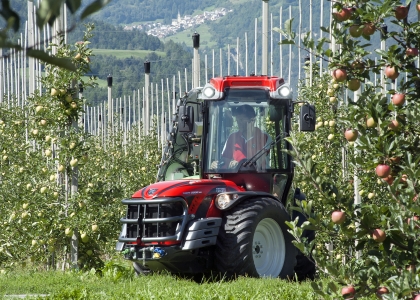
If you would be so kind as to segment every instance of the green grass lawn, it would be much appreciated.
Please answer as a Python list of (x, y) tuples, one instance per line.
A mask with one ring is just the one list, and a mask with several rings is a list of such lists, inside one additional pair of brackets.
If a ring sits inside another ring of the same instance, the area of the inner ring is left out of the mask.
[(21, 270), (9, 271), (4, 274), (0, 274), (0, 299), (11, 299), (10, 295), (28, 295), (34, 298), (38, 295), (43, 295), (38, 299), (169, 299), (214, 299), (233, 299), (279, 299), (283, 300), (294, 299), (321, 299), (312, 290), (310, 282), (296, 282), (278, 279), (260, 279), (241, 277), (232, 281), (216, 281), (206, 280), (198, 282), (165, 274), (136, 277), (126, 262), (122, 264), (112, 263), (104, 268), (101, 276), (94, 270), (83, 272), (69, 271), (65, 272), (59, 271), (39, 271)]
[(147, 57), (151, 52), (155, 52), (158, 55), (164, 57), (165, 53), (161, 51), (140, 50), (124, 50), (104, 49), (92, 49), (94, 55), (105, 55), (114, 56), (120, 59), (128, 58), (130, 57), (141, 58), (143, 59)]
[(210, 282), (198, 283), (191, 280), (178, 278), (170, 275), (155, 275), (143, 277), (127, 276), (118, 277), (118, 272), (112, 272), (101, 277), (92, 273), (51, 271), (45, 272), (15, 272), (0, 276), (0, 297), (7, 299), (6, 295), (48, 295), (44, 299), (178, 299), (285, 299), (318, 299), (313, 293), (309, 283), (298, 283), (275, 279), (262, 279), (242, 278), (229, 282)]

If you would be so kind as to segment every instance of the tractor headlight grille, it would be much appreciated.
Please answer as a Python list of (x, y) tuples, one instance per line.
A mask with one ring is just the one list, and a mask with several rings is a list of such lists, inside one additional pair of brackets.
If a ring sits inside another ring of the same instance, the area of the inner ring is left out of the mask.
[(127, 224), (126, 236), (118, 238), (122, 242), (135, 242), (139, 237), (142, 243), (162, 242), (172, 240), (180, 240), (185, 226), (186, 226), (188, 215), (188, 210), (187, 205), (183, 198), (178, 197), (176, 198), (165, 198), (148, 200), (142, 199), (126, 199), (121, 202), (128, 206), (126, 218), (120, 220), (122, 224)]

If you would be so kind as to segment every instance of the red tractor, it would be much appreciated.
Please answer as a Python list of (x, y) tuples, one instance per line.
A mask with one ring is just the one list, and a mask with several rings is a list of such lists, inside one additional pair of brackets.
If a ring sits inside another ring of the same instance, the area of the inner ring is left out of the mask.
[[(304, 262), (292, 242), (293, 238), (288, 232), (287, 222), (292, 217), (286, 209), (287, 202), (299, 197), (292, 188), (293, 172), (292, 158), (284, 151), (291, 147), (284, 138), (289, 135), (294, 104), (290, 88), (282, 78), (263, 76), (229, 76), (222, 78), (214, 78), (202, 88), (193, 89), (178, 101), (172, 129), (160, 164), (156, 182), (139, 190), (131, 198), (121, 201), (127, 208), (126, 216), (120, 220), (123, 224), (116, 248), (123, 253), (126, 259), (131, 260), (137, 273), (165, 270), (178, 274), (200, 274), (217, 272), (226, 276), (245, 275), (255, 277), (294, 277), (295, 270), (301, 275), (313, 276), (315, 269), (313, 264)], [(300, 131), (314, 131), (315, 113), (313, 105), (302, 105), (300, 116)]]

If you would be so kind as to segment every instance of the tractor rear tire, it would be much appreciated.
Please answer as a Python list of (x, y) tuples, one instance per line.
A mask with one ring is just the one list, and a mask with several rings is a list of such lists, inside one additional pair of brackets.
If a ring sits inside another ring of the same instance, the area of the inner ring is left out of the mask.
[(282, 203), (271, 198), (262, 198), (247, 199), (230, 210), (225, 212), (218, 238), (216, 248), (216, 266), (221, 275), (230, 278), (234, 276), (268, 277), (293, 278), (296, 261), (296, 248), (292, 243), (293, 237), (288, 233), (285, 221), (291, 220)]

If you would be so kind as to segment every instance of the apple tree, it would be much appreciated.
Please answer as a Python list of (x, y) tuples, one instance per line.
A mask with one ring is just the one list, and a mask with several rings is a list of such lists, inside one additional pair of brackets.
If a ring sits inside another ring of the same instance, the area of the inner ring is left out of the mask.
[[(105, 138), (89, 134), (82, 126), (83, 108), (89, 101), (78, 94), (77, 83), (81, 83), (85, 88), (95, 88), (94, 78), (85, 79), (92, 53), (88, 46), (92, 27), (88, 24), (85, 38), (74, 45), (59, 44), (54, 58), (69, 59), (77, 68), (73, 71), (50, 64), (45, 64), (45, 74), (42, 79), (42, 89), (27, 99), (23, 107), (15, 106), (13, 100), (9, 103), (4, 102), (0, 104), (0, 205), (2, 229), (0, 233), (0, 268), (12, 268), (17, 265), (23, 266), (30, 262), (39, 267), (66, 267), (69, 261), (70, 247), (70, 240), (75, 232), (79, 242), (79, 266), (89, 268), (103, 266), (103, 260), (114, 255), (115, 241), (118, 236), (123, 207), (120, 201), (141, 187), (149, 184), (155, 180), (155, 172), (149, 172), (159, 163), (160, 153), (154, 128), (149, 135), (138, 136), (138, 126), (125, 133), (118, 125)], [(72, 191), (72, 185), (78, 189)]]
[[(301, 201), (296, 209), (305, 213), (309, 219), (300, 228), (295, 220), (289, 224), (296, 239), (296, 246), (316, 261), (319, 272), (325, 274), (329, 280), (328, 284), (313, 283), (314, 290), (321, 295), (342, 296), (350, 298), (375, 294), (382, 299), (412, 299), (420, 290), (420, 245), (418, 241), (420, 208), (417, 201), (419, 190), (418, 182), (420, 178), (419, 159), (419, 121), (420, 105), (418, 100), (420, 93), (418, 50), (420, 29), (416, 10), (420, 5), (409, 0), (405, 5), (396, 0), (360, 1), (343, 0), (333, 2), (332, 26), (324, 31), (330, 32), (334, 42), (325, 37), (315, 42), (308, 33), (303, 42), (304, 46), (316, 59), (328, 61), (329, 74), (319, 74), (317, 64), (312, 65), (313, 85), (309, 86), (307, 81), (299, 87), (299, 100), (309, 100), (317, 105), (318, 121), (316, 131), (310, 134), (293, 134), (289, 139), (293, 147), (292, 153), (296, 163), (297, 183), (307, 195), (307, 200)], [(316, 240), (310, 242), (300, 237), (302, 229), (315, 229), (317, 234)], [(295, 34), (286, 26), (282, 32), (287, 38), (287, 43), (294, 43)], [(325, 243), (333, 246), (333, 250), (327, 251)], [(381, 50), (381, 41), (387, 46)]]

